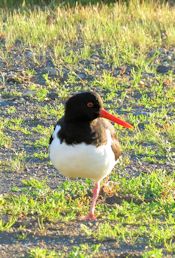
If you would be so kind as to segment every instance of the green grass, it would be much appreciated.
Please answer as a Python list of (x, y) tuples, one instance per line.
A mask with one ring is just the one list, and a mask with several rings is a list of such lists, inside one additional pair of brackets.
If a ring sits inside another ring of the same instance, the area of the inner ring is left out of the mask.
[[(174, 118), (175, 76), (173, 69), (163, 75), (157, 72), (157, 65), (174, 66), (175, 55), (170, 56), (168, 51), (174, 50), (175, 40), (175, 7), (153, 1), (129, 1), (129, 3), (117, 3), (109, 5), (83, 5), (59, 6), (53, 2), (45, 8), (31, 8), (28, 2), (18, 2), (20, 8), (14, 9), (14, 1), (6, 1), (6, 8), (0, 10), (0, 57), (6, 65), (1, 75), (2, 97), (3, 103), (0, 138), (2, 178), (17, 178), (9, 191), (0, 197), (0, 211), (1, 215), (0, 230), (9, 234), (17, 234), (13, 237), (22, 245), (26, 241), (30, 242), (31, 236), (41, 238), (40, 242), (25, 251), (29, 257), (100, 257), (111, 255), (115, 252), (130, 250), (126, 255), (132, 255), (132, 250), (138, 251), (140, 257), (173, 257), (175, 253), (175, 240), (174, 236), (175, 226), (175, 192), (174, 155), (175, 133)], [(102, 191), (96, 210), (98, 221), (94, 223), (87, 223), (78, 221), (79, 216), (87, 213), (90, 203), (90, 191), (92, 184), (90, 180), (71, 181), (55, 179), (58, 185), (54, 190), (50, 185), (54, 179), (51, 165), (48, 159), (48, 140), (53, 129), (53, 124), (63, 115), (65, 100), (73, 93), (87, 90), (97, 90), (102, 96), (107, 110), (120, 116), (135, 126), (133, 132), (115, 125), (116, 133), (119, 137), (123, 151), (123, 156), (110, 177), (111, 182), (107, 188)], [(44, 237), (58, 240), (67, 237), (68, 244), (58, 243), (57, 248), (42, 243)], [(48, 61), (52, 64), (55, 74), (49, 71)], [(26, 50), (31, 53), (26, 57)], [(144, 247), (139, 252), (139, 246)]]
[[(134, 179), (118, 178), (114, 177), (118, 185), (114, 186), (115, 196), (122, 196), (122, 200), (120, 204), (116, 203), (110, 205), (106, 203), (108, 195), (103, 195), (103, 203), (98, 203), (97, 207), (97, 211), (99, 222), (94, 229), (91, 224), (85, 224), (80, 222), (80, 234), (95, 239), (101, 243), (104, 241), (110, 241), (114, 240), (119, 243), (123, 243), (131, 245), (146, 244), (147, 248), (162, 248), (156, 251), (161, 253), (161, 249), (168, 253), (175, 253), (174, 236), (175, 225), (174, 220), (175, 205), (174, 203), (175, 175), (166, 175), (165, 171), (156, 170), (149, 175), (142, 174)], [(15, 224), (21, 217), (28, 218), (33, 217), (38, 223), (38, 229), (40, 233), (47, 232), (48, 222), (52, 228), (59, 220), (68, 223), (76, 219), (79, 214), (86, 213), (89, 205), (90, 198), (87, 194), (87, 190), (90, 186), (89, 181), (82, 183), (72, 181), (63, 183), (54, 191), (50, 189), (45, 181), (39, 181), (34, 178), (29, 180), (23, 180), (23, 187), (14, 189), (19, 195), (13, 194), (10, 196), (6, 196), (1, 199), (1, 210), (2, 214), (8, 214), (8, 222), (1, 224), (1, 231), (12, 229)], [(27, 227), (22, 229), (23, 234), (27, 233)], [(39, 252), (39, 249), (30, 252), (32, 253)], [(78, 253), (83, 251), (80, 249), (75, 249)], [(42, 249), (41, 253), (48, 253)], [(150, 253), (146, 252), (144, 257)]]
[[(167, 46), (174, 44), (175, 22), (174, 7), (170, 7), (165, 4), (161, 5), (154, 2), (150, 4), (146, 2), (139, 6), (138, 1), (130, 1), (130, 5), (120, 4), (116, 3), (113, 7), (105, 5), (91, 7), (91, 6), (68, 8), (60, 8), (59, 6), (54, 10), (47, 9), (42, 11), (39, 9), (20, 12), (19, 10), (9, 13), (1, 10), (1, 20), (6, 19), (5, 27), (1, 26), (0, 29), (1, 37), (5, 37), (7, 46), (11, 46), (16, 40), (20, 40), (29, 46), (35, 45), (40, 52), (45, 52), (46, 48), (52, 46), (55, 54), (54, 58), (56, 62), (61, 61), (70, 64), (77, 63), (79, 59), (90, 55), (92, 45), (101, 44), (103, 55), (109, 59), (107, 60), (116, 64), (120, 63), (121, 59), (133, 64), (133, 60), (137, 64), (143, 59), (142, 57), (148, 48), (159, 47), (163, 44)], [(80, 38), (84, 41), (84, 46), (77, 55), (72, 49), (67, 53), (66, 48), (67, 43), (75, 43)], [(77, 26), (81, 25), (77, 34)], [(136, 53), (139, 58), (134, 58)], [(167, 36), (163, 38), (163, 32)], [(25, 18), (27, 14), (27, 21)], [(38, 62), (34, 56), (35, 61)]]
[(45, 258), (43, 257), (52, 258), (57, 258), (58, 256), (55, 251), (49, 251), (45, 249), (40, 248), (36, 247), (38, 248), (34, 248), (30, 250), (30, 252), (29, 257), (32, 258), (41, 257)]

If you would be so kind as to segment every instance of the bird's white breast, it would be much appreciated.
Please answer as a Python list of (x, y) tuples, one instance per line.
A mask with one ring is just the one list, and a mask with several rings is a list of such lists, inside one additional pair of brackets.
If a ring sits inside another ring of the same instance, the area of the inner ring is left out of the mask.
[(111, 147), (112, 141), (110, 131), (106, 129), (107, 139), (107, 143), (98, 147), (94, 145), (88, 145), (84, 143), (79, 144), (69, 145), (64, 142), (61, 143), (57, 136), (57, 134), (61, 128), (58, 124), (54, 131), (52, 136), (53, 140), (50, 146), (50, 157), (51, 161), (55, 167), (59, 172), (65, 176), (74, 178), (75, 177), (91, 178), (97, 180), (101, 179), (108, 175), (111, 171), (116, 163), (114, 154)]

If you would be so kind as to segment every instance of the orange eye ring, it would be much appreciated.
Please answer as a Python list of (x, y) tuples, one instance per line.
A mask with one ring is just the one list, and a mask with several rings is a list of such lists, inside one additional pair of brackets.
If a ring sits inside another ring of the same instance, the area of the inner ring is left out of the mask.
[(87, 107), (92, 108), (94, 106), (93, 102), (88, 102), (87, 105)]

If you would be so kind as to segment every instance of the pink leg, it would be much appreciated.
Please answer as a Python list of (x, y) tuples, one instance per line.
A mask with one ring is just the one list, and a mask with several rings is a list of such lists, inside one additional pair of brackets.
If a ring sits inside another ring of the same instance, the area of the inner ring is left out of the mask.
[(80, 218), (83, 220), (95, 220), (96, 218), (94, 214), (96, 202), (98, 198), (100, 190), (100, 181), (98, 181), (95, 185), (94, 189), (93, 190), (93, 196), (91, 205), (89, 214), (87, 216)]

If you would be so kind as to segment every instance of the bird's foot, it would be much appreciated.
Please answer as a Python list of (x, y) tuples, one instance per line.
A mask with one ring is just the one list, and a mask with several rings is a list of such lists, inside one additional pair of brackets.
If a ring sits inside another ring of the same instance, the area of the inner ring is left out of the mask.
[(80, 217), (80, 220), (87, 221), (91, 220), (92, 221), (96, 220), (96, 216), (94, 214), (90, 213), (88, 215)]

